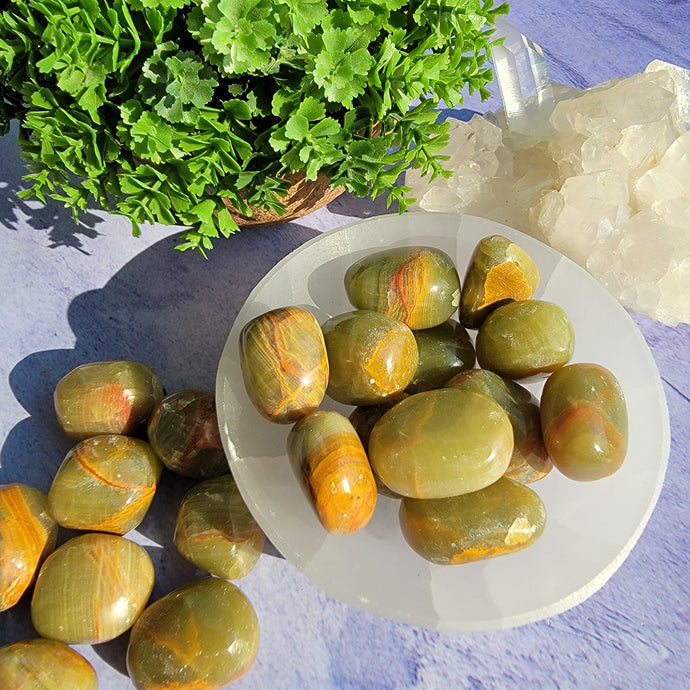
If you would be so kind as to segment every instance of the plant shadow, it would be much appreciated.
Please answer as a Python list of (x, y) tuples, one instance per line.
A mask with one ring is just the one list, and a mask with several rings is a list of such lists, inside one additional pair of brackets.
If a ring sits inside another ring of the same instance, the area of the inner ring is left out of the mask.
[(83, 239), (95, 239), (99, 234), (97, 226), (104, 221), (101, 216), (91, 212), (81, 213), (76, 223), (72, 211), (58, 201), (47, 197), (44, 203), (35, 198), (23, 199), (18, 195), (30, 186), (23, 178), (30, 172), (20, 156), (20, 149), (17, 142), (18, 130), (18, 122), (12, 120), (9, 133), (0, 139), (0, 225), (10, 229), (16, 229), (20, 223), (31, 228), (48, 234), (51, 248), (62, 247), (69, 247), (85, 253), (83, 246)]
[[(36, 351), (17, 362), (10, 371), (9, 382), (13, 395), (29, 415), (11, 429), (0, 449), (0, 483), (24, 482), (46, 493), (62, 460), (74, 442), (65, 436), (55, 418), (52, 393), (58, 380), (76, 366), (91, 361), (126, 359), (145, 362), (157, 373), (167, 393), (194, 388), (214, 391), (217, 365), (233, 321), (253, 288), (278, 260), (317, 235), (317, 231), (295, 222), (276, 226), (243, 230), (217, 244), (207, 260), (196, 254), (175, 252), (175, 237), (168, 237), (144, 250), (110, 278), (102, 288), (81, 293), (69, 304), (67, 318), (75, 339), (73, 348)], [(137, 539), (155, 560), (156, 576), (154, 599), (203, 574), (180, 556), (173, 544), (175, 520), (180, 501), (195, 482), (166, 470), (144, 522), (137, 528)], [(113, 667), (122, 670), (121, 645), (113, 644), (103, 649), (103, 658)], [(61, 528), (59, 543), (74, 535)], [(281, 556), (269, 542), (264, 553)]]

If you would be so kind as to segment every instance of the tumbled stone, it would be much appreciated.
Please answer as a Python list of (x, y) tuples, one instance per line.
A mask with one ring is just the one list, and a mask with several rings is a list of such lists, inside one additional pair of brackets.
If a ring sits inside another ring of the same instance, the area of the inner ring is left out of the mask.
[(71, 644), (95, 644), (113, 639), (129, 629), (146, 605), (154, 584), (154, 568), (151, 559), (141, 546), (120, 536), (102, 533), (88, 533), (69, 540), (56, 549), (41, 566), (36, 581), (31, 603), (31, 618), (35, 629), (41, 636)]
[(544, 505), (538, 494), (526, 486), (504, 477), (482, 489), (471, 493), (439, 499), (418, 499), (406, 497), (402, 499), (399, 511), (399, 518), (403, 534), (407, 542), (417, 553), (430, 562), (442, 565), (454, 565), (506, 555), (523, 549), (534, 543), (543, 532), (546, 522), (546, 513)]
[(215, 576), (230, 580), (244, 577), (254, 568), (262, 552), (265, 541), (265, 535), (250, 512), (232, 476), (227, 475), (220, 477), (207, 479), (191, 489), (184, 497), (178, 510), (174, 535), (174, 544), (182, 556), (193, 564)]
[(13, 483), (0, 486), (0, 612), (8, 609), (16, 604), (33, 581), (39, 566), (55, 547), (59, 526), (50, 513), (47, 498), (43, 493), (33, 487), (19, 483)]
[(460, 322), (468, 328), (478, 328), (489, 313), (505, 303), (531, 298), (539, 282), (539, 270), (533, 259), (518, 245), (502, 235), (493, 235), (484, 238), (478, 243), (472, 255), (464, 278), (459, 309)]
[(182, 390), (167, 396), (157, 405), (152, 414), (147, 427), (148, 440), (153, 449), (166, 467), (175, 473), (199, 479), (223, 475), (230, 471), (223, 448), (218, 424), (214, 393), (209, 391), (193, 390)]
[(333, 316), (321, 325), (328, 358), (329, 378), (326, 391), (328, 396), (341, 403), (350, 405), (377, 404), (404, 391), (414, 377), (419, 361), (418, 349), (413, 333), (407, 325), (395, 318), (376, 311), (361, 309)]
[(62, 688), (73, 690), (98, 690), (98, 681), (95, 669), (82, 655), (64, 643), (54, 640), (35, 638), (20, 641), (0, 648), (0, 687), (6, 690), (48, 690)]
[(368, 449), (370, 462), (375, 473), (391, 490), (401, 495), (422, 498), (438, 498), (471, 492), (490, 484), (503, 475), (509, 464), (513, 449), (513, 433), (509, 419), (501, 407), (491, 398), (472, 391), (444, 388), (414, 394), (400, 402), (382, 416), (371, 433)]
[(509, 379), (519, 380), (551, 373), (569, 362), (574, 352), (575, 334), (573, 325), (561, 306), (545, 300), (524, 300), (503, 305), (489, 315), (478, 331), (475, 346), (479, 365)]
[(328, 532), (335, 534), (350, 534), (363, 528), (370, 520), (376, 505), (377, 495), (376, 483), (364, 448), (358, 435), (349, 419), (338, 412), (330, 410), (318, 410), (296, 423), (290, 431), (287, 440), (287, 453), (297, 477), (303, 482), (321, 523)]
[(194, 688), (198, 690), (211, 690), (223, 687), (235, 681), (250, 669), (254, 662), (259, 647), (259, 623), (251, 602), (234, 584), (218, 578), (204, 578), (179, 588), (159, 599), (146, 608), (132, 628), (127, 651), (127, 667), (134, 686), (140, 690), (151, 688)]
[(357, 261), (347, 269), (344, 280), (347, 295), (353, 306), (360, 310), (373, 310), (399, 320), (413, 330), (434, 327), (446, 321), (457, 309), (460, 297), (460, 280), (455, 266), (450, 256), (438, 248), (421, 246), (405, 246), (386, 249), (369, 255)]
[(610, 371), (601, 365), (589, 363), (574, 363), (551, 375), (545, 383), (541, 398), (541, 417), (544, 441), (548, 452), (556, 468), (571, 479), (586, 481), (600, 479), (611, 475), (619, 469), (626, 455), (628, 443), (628, 417), (625, 397), (618, 381)]
[(51, 513), (59, 524), (70, 529), (87, 530), (124, 534), (137, 527), (143, 520), (153, 500), (164, 466), (149, 444), (142, 440), (121, 435), (110, 434), (91, 437), (78, 443), (67, 453), (54, 478), (48, 493), (48, 501)]
[(157, 375), (147, 366), (138, 362), (123, 360), (115, 361), (92, 362), (78, 366), (67, 374), (57, 383), (54, 393), (54, 404), (58, 422), (69, 437), (78, 440), (101, 434), (139, 435), (143, 433), (153, 408), (163, 398), (163, 390)]
[(259, 315), (245, 325), (240, 334), (240, 361), (243, 380), (248, 396), (259, 413), (271, 422), (289, 424), (317, 409), (324, 397), (328, 380), (328, 362), (321, 329), (314, 315), (299, 306), (278, 308)]
[(471, 368), (474, 364), (476, 359), (474, 346), (466, 329), (454, 319), (450, 319), (437, 327), (412, 332), (417, 344), (419, 362), (413, 378), (406, 388), (406, 392), (413, 393), (442, 387), (447, 380), (458, 372)]

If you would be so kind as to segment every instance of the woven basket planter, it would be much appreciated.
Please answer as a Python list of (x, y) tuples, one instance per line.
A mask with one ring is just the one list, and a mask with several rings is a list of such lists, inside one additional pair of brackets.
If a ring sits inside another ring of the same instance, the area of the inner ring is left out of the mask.
[(344, 188), (332, 189), (329, 185), (329, 178), (320, 175), (314, 180), (307, 180), (304, 172), (288, 174), (284, 177), (292, 183), (287, 193), (281, 200), (286, 207), (286, 212), (282, 215), (270, 210), (252, 207), (252, 215), (248, 217), (241, 214), (232, 204), (229, 199), (223, 197), (223, 202), (237, 224), (241, 227), (263, 226), (287, 222), (304, 216), (320, 208), (334, 200), (343, 193)]

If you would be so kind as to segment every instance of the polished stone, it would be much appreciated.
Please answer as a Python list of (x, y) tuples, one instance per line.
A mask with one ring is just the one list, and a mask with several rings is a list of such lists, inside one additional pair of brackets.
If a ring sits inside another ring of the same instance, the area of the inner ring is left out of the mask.
[(21, 640), (0, 649), (0, 686), (5, 690), (98, 690), (98, 680), (96, 672), (92, 665), (76, 651), (62, 642), (40, 638)]
[(382, 416), (371, 433), (368, 450), (373, 471), (391, 490), (401, 495), (419, 498), (440, 498), (475, 491), (495, 481), (503, 475), (509, 464), (513, 449), (513, 433), (509, 419), (501, 407), (487, 396), (464, 390), (447, 388), (417, 393), (400, 402)]
[(185, 390), (167, 396), (155, 407), (147, 426), (147, 436), (152, 448), (166, 467), (175, 473), (198, 479), (217, 476), (227, 473), (229, 469), (221, 440), (216, 411), (215, 394), (209, 391)]
[(349, 534), (363, 528), (373, 516), (377, 498), (376, 483), (365, 451), (358, 435), (348, 418), (335, 411), (319, 410), (296, 423), (289, 433), (287, 441), (287, 452), (296, 474), (304, 483), (321, 523), (328, 532), (336, 534)]
[(177, 514), (173, 541), (181, 555), (198, 567), (213, 575), (230, 580), (244, 577), (254, 568), (262, 552), (265, 541), (265, 535), (250, 512), (232, 476), (226, 475), (221, 477), (207, 479), (194, 487), (184, 496)]
[(165, 595), (147, 607), (132, 628), (127, 653), (127, 665), (131, 680), (138, 690), (154, 688), (193, 688), (197, 690), (214, 690), (228, 685), (243, 675), (251, 668), (259, 648), (259, 621), (250, 600), (232, 583), (216, 578), (207, 578), (194, 581)]
[(46, 496), (35, 488), (21, 483), (13, 483), (0, 486), (0, 612), (8, 609), (15, 605), (33, 582), (39, 566), (55, 547), (58, 534), (58, 526), (50, 512)]
[(111, 434), (91, 437), (80, 442), (69, 451), (57, 471), (48, 494), (48, 502), (51, 514), (60, 525), (71, 529), (99, 531), (122, 535), (136, 528), (143, 520), (153, 500), (163, 469), (163, 465), (147, 441), (121, 435)]
[(328, 380), (328, 361), (322, 332), (313, 314), (300, 307), (283, 307), (260, 315), (246, 324), (240, 335), (241, 367), (246, 390), (257, 411), (270, 421), (283, 424), (294, 422), (317, 408), (324, 397)]
[(163, 398), (163, 390), (157, 375), (145, 364), (132, 361), (103, 361), (83, 364), (72, 370), (59, 381), (54, 392), (54, 404), (58, 421), (67, 435), (77, 440), (100, 434), (138, 435), (143, 433), (154, 406)]
[(152, 561), (143, 547), (120, 536), (102, 533), (88, 533), (69, 540), (56, 549), (46, 560), (39, 571), (31, 602), (31, 619), (36, 630), (41, 636), (71, 644), (95, 644), (113, 639), (129, 629), (144, 608), (152, 591), (154, 582), (154, 569)]

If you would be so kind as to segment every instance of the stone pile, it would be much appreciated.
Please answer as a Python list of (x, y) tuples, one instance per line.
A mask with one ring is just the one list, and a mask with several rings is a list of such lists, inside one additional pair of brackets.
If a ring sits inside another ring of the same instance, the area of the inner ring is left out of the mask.
[(528, 133), (511, 131), (501, 112), (453, 122), (446, 166), (453, 176), (430, 181), (412, 169), (405, 177), (420, 210), (471, 214), (494, 219), (543, 240), (588, 270), (629, 310), (645, 314), (665, 324), (690, 323), (690, 71), (656, 60), (641, 74), (609, 81), (584, 92), (554, 84), (554, 101), (547, 125)]

